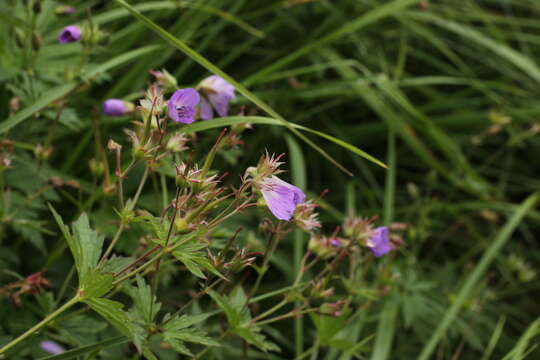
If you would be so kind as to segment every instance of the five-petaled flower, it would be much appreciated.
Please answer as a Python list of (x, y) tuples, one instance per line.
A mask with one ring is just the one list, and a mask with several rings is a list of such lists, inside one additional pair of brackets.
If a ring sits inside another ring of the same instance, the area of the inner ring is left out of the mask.
[(373, 230), (371, 234), (368, 238), (366, 242), (367, 248), (368, 246), (377, 258), (387, 253), (392, 250), (389, 237), (389, 231), (386, 226), (382, 226), (377, 228)]
[(176, 122), (187, 124), (192, 123), (195, 119), (196, 111), (196, 107), (199, 103), (200, 99), (200, 96), (196, 90), (192, 88), (186, 88), (175, 91), (171, 97), (168, 102), (168, 114), (170, 118)]
[(212, 75), (201, 81), (198, 88), (199, 88), (203, 95), (201, 101), (201, 109), (200, 116), (202, 120), (208, 120), (214, 118), (214, 109), (220, 117), (225, 117), (228, 113), (229, 102), (235, 98), (235, 89), (232, 85), (222, 78), (216, 75)]
[(72, 25), (68, 26), (66, 26), (62, 31), (58, 38), (59, 43), (63, 44), (68, 43), (79, 41), (81, 37), (81, 30), (78, 26)]
[(109, 116), (120, 116), (124, 115), (130, 111), (130, 110), (127, 104), (123, 100), (117, 99), (109, 99), (105, 101), (104, 100), (102, 111), (103, 109), (103, 114)]
[(305, 195), (301, 189), (282, 180), (276, 176), (272, 176), (263, 179), (259, 182), (260, 190), (269, 209), (276, 218), (280, 220), (291, 220), (297, 205), (303, 203), (305, 199)]

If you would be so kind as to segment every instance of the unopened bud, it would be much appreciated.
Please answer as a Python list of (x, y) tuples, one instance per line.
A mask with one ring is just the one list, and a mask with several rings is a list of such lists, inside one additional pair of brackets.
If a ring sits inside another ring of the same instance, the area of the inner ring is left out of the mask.
[(108, 142), (107, 146), (110, 151), (114, 151), (121, 150), (122, 146), (114, 141), (115, 140), (110, 139)]
[(37, 51), (41, 48), (42, 44), (42, 38), (40, 34), (34, 31), (32, 34), (31, 38), (32, 48), (36, 51)]
[(167, 70), (163, 69), (161, 71), (157, 71), (151, 70), (150, 73), (152, 75), (156, 78), (157, 82), (164, 90), (168, 92), (176, 90), (178, 86), (176, 78), (175, 79), (173, 75), (171, 75)]
[(92, 174), (93, 175), (96, 177), (97, 177), (101, 176), (104, 172), (105, 169), (103, 164), (102, 162), (95, 159), (96, 158), (91, 158), (89, 162), (89, 167)]
[(50, 156), (52, 153), (53, 149), (51, 146), (45, 147), (41, 144), (37, 144), (34, 148), (34, 154), (38, 160), (47, 160)]
[(65, 16), (73, 14), (73, 12), (76, 10), (72, 7), (70, 6), (59, 6), (55, 8), (55, 14), (61, 16)]
[(13, 97), (9, 99), (9, 107), (10, 111), (12, 114), (17, 112), (20, 108), (20, 98), (16, 96)]

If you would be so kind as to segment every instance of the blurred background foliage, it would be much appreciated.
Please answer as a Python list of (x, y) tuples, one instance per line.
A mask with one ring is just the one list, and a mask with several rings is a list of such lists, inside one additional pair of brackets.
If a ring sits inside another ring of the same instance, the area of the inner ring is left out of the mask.
[[(540, 65), (540, 2), (533, 0), (440, 1), (330, 0), (196, 0), (188, 1), (129, 1), (135, 8), (251, 90), (287, 120), (329, 134), (360, 148), (391, 166), (387, 171), (328, 141), (307, 135), (355, 175), (350, 177), (282, 127), (259, 125), (244, 133), (241, 146), (221, 154), (217, 168), (231, 173), (234, 180), (266, 150), (287, 153), (288, 180), (302, 183), (314, 197), (324, 191), (322, 218), (329, 232), (349, 213), (380, 216), (386, 222), (407, 223), (403, 247), (391, 257), (374, 264), (370, 281), (376, 283), (378, 268), (393, 272), (384, 294), (373, 295), (369, 282), (356, 289), (368, 302), (377, 299), (366, 311), (354, 313), (354, 321), (304, 319), (302, 349), (310, 359), (416, 359), (426, 347), (445, 315), (453, 320), (426, 359), (523, 359), (540, 328), (536, 320), (540, 314), (538, 266), (540, 261), (539, 234), (540, 212), (530, 209), (511, 233), (501, 232), (508, 217), (515, 213), (524, 199), (539, 189), (540, 154)], [(0, 286), (42, 269), (53, 285), (40, 295), (23, 298), (19, 310), (4, 297), (0, 307), (0, 336), (24, 330), (58, 304), (57, 294), (72, 263), (45, 203), (52, 201), (67, 222), (74, 220), (81, 211), (88, 211), (95, 227), (109, 235), (116, 227), (110, 199), (103, 194), (101, 182), (90, 174), (88, 161), (96, 156), (96, 145), (111, 138), (127, 146), (128, 142), (122, 131), (131, 118), (110, 119), (100, 116), (102, 100), (113, 97), (136, 101), (152, 80), (148, 70), (166, 68), (182, 86), (192, 86), (210, 73), (161, 38), (114, 1), (74, 1), (75, 13), (69, 16), (54, 15), (60, 2), (44, 0), (38, 16), (31, 15), (33, 1), (0, 0), (0, 157), (11, 159), (11, 167), (2, 171), (2, 204), (0, 228)], [(58, 336), (77, 346), (109, 338), (113, 331), (90, 316), (57, 326)], [(65, 25), (86, 22), (88, 18), (110, 37), (90, 53), (83, 53), (79, 43), (60, 45), (55, 39)], [(265, 288), (274, 289), (293, 277), (292, 256), (294, 243), (308, 240), (291, 234), (273, 260), (275, 271), (265, 282)], [(293, 359), (296, 353), (291, 319), (267, 331), (283, 350), (282, 354), (265, 354), (249, 349), (250, 358)], [(196, 282), (165, 277), (165, 298), (172, 303), (185, 300)], [(498, 236), (506, 243), (492, 254), (492, 261), (466, 294), (460, 291)], [(151, 210), (160, 205), (157, 179), (145, 189), (141, 202)], [(240, 95), (231, 112), (264, 116), (249, 100)], [(241, 343), (232, 341), (212, 356), (226, 358), (241, 355)], [(197, 135), (196, 149), (209, 148), (219, 132), (218, 128)], [(249, 216), (223, 230), (225, 238), (240, 225), (256, 229), (259, 217)], [(135, 228), (119, 248), (127, 252), (137, 247), (139, 234)], [(76, 181), (79, 186), (51, 186), (50, 177)], [(253, 229), (241, 241), (258, 241)], [(463, 305), (453, 315), (451, 309), (459, 298)], [(47, 146), (52, 146), (51, 156), (42, 156)], [(96, 133), (94, 122), (100, 122), (100, 133)], [(44, 355), (37, 349), (30, 356)], [(113, 347), (107, 358), (115, 358)], [(527, 354), (533, 360), (539, 352)], [(66, 104), (58, 111), (59, 100)]]

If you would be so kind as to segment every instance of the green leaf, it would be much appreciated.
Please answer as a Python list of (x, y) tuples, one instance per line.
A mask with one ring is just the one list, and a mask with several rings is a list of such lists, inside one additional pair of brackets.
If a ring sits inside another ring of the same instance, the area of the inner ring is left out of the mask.
[(130, 324), (129, 319), (126, 313), (122, 311), (123, 305), (119, 302), (107, 299), (101, 298), (92, 298), (82, 300), (91, 307), (95, 311), (111, 324), (118, 330), (123, 334), (132, 338), (133, 336), (133, 332), (129, 324)]
[(322, 345), (328, 345), (338, 333), (338, 332), (344, 328), (348, 321), (350, 312), (348, 308), (342, 310), (342, 314), (338, 317), (333, 316), (323, 315), (312, 313), (310, 316), (317, 330), (317, 334), (319, 337)]
[(116, 345), (123, 344), (129, 341), (128, 337), (123, 336), (120, 336), (109, 339), (93, 344), (80, 347), (75, 349), (69, 350), (65, 352), (60, 354), (47, 356), (39, 359), (40, 360), (64, 360), (75, 359), (83, 355), (90, 354), (88, 353), (99, 351), (105, 348)]
[(122, 270), (132, 263), (135, 259), (132, 257), (124, 257), (113, 254), (112, 256), (105, 260), (100, 270), (104, 273), (116, 273)]
[(163, 320), (167, 323), (162, 327), (167, 331), (178, 331), (189, 327), (195, 324), (202, 322), (214, 314), (210, 313), (205, 314), (189, 315), (183, 315), (179, 317), (177, 316), (169, 320), (168, 318)]
[(141, 276), (137, 275), (136, 281), (137, 285), (136, 287), (132, 286), (126, 286), (124, 287), (127, 294), (133, 299), (135, 311), (138, 315), (144, 321), (146, 325), (150, 325), (161, 308), (161, 303), (157, 302), (156, 296), (152, 296), (152, 291), (150, 286), (146, 284), (144, 280)]
[(261, 328), (255, 325), (252, 325), (248, 327), (238, 327), (232, 330), (232, 332), (241, 337), (249, 343), (253, 345), (266, 352), (269, 351), (274, 351), (279, 352), (280, 348), (275, 344), (267, 340), (265, 336), (261, 332)]
[(200, 268), (202, 268), (223, 279), (226, 279), (220, 272), (216, 270), (210, 261), (208, 260), (207, 255), (203, 250), (208, 246), (203, 243), (197, 243), (195, 240), (178, 247), (173, 253), (174, 257), (185, 265), (189, 271), (197, 277), (205, 279), (206, 277)]
[(540, 334), (540, 318), (538, 318), (532, 322), (526, 330), (519, 339), (517, 343), (514, 347), (502, 360), (521, 360), (525, 359), (530, 352), (537, 346), (537, 342), (530, 346), (529, 345), (533, 339)]
[(163, 340), (171, 345), (175, 351), (192, 357), (190, 350), (184, 345), (184, 342), (188, 342), (195, 343), (207, 346), (219, 346), (219, 343), (208, 337), (206, 332), (200, 329), (193, 328), (192, 325), (200, 323), (213, 314), (199, 314), (197, 315), (183, 315), (180, 317), (169, 318), (169, 315), (164, 317), (163, 333), (162, 334)]
[(79, 275), (79, 280), (81, 284), (86, 277), (86, 275), (96, 267), (99, 260), (104, 239), (104, 236), (91, 229), (87, 215), (84, 212), (73, 225), (73, 237), (74, 241), (68, 243), (71, 251), (74, 255), (76, 267)]
[(106, 294), (111, 290), (113, 286), (113, 282), (114, 278), (112, 274), (103, 274), (95, 270), (91, 270), (93, 271), (88, 272), (82, 280), (79, 286), (85, 298), (97, 298), (102, 296)]
[(241, 286), (237, 286), (228, 297), (220, 295), (214, 291), (209, 291), (209, 294), (212, 298), (225, 313), (231, 332), (241, 337), (249, 343), (259, 348), (264, 351), (280, 351), (279, 347), (273, 343), (267, 340), (265, 336), (261, 333), (262, 329), (251, 322), (251, 317), (247, 303), (247, 298)]

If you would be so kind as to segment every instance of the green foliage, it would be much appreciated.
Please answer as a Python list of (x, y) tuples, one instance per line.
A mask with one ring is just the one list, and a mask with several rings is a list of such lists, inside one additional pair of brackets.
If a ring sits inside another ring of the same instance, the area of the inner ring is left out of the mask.
[(197, 277), (205, 279), (206, 277), (202, 270), (204, 269), (212, 274), (225, 279), (223, 275), (213, 266), (204, 250), (207, 246), (206, 244), (193, 241), (187, 242), (180, 246), (172, 253), (174, 257), (184, 264), (189, 271)]
[(267, 339), (262, 333), (262, 328), (252, 322), (252, 318), (247, 304), (248, 300), (242, 288), (238, 286), (234, 288), (231, 294), (227, 296), (221, 295), (213, 291), (209, 292), (210, 296), (225, 313), (231, 332), (239, 336), (249, 343), (254, 345), (264, 351), (280, 351), (279, 347), (275, 344)]

